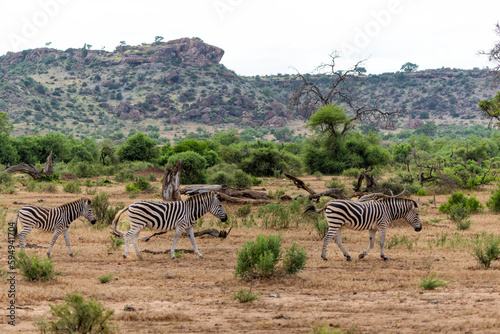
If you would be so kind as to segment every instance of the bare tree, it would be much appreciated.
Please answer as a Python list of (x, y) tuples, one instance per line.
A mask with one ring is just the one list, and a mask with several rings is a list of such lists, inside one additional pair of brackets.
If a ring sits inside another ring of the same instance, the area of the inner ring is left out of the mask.
[[(491, 70), (494, 76), (494, 83), (496, 84), (500, 84), (500, 41), (498, 41), (493, 47), (492, 49), (487, 52), (481, 50), (478, 54), (487, 55), (490, 61), (496, 64), (496, 66)], [(497, 23), (496, 26), (495, 31), (498, 36), (500, 36), (500, 23)]]
[(357, 62), (353, 67), (343, 71), (336, 69), (337, 61), (340, 57), (337, 52), (333, 52), (330, 56), (331, 60), (329, 64), (323, 64), (317, 67), (314, 72), (325, 75), (330, 79), (330, 83), (327, 89), (322, 89), (319, 84), (313, 81), (314, 76), (298, 72), (291, 81), (292, 93), (290, 101), (291, 105), (294, 106), (299, 114), (305, 117), (310, 117), (319, 107), (329, 105), (343, 105), (346, 109), (351, 118), (344, 124), (345, 130), (353, 128), (356, 123), (361, 122), (372, 121), (378, 118), (389, 118), (401, 111), (393, 111), (389, 112), (380, 110), (377, 106), (371, 107), (361, 103), (356, 93), (356, 87), (355, 83), (364, 69), (363, 64), (364, 60)]

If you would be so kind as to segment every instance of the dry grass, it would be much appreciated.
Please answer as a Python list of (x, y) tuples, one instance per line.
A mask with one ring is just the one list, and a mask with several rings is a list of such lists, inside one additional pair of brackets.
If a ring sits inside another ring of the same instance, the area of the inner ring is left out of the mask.
[[(405, 236), (413, 243), (411, 248), (401, 244), (385, 250), (390, 262), (381, 262), (377, 246), (363, 261), (356, 256), (368, 246), (368, 232), (343, 231), (344, 245), (354, 260), (347, 263), (333, 241), (328, 248), (329, 261), (325, 262), (320, 258), (322, 242), (313, 228), (302, 223), (297, 227), (279, 231), (259, 228), (235, 227), (225, 241), (204, 236), (197, 239), (197, 245), (206, 259), (202, 260), (192, 253), (173, 260), (169, 254), (159, 255), (143, 253), (143, 260), (138, 260), (133, 251), (127, 259), (122, 258), (123, 249), (109, 252), (109, 231), (93, 229), (89, 223), (80, 219), (72, 224), (69, 235), (75, 257), (69, 257), (61, 235), (51, 253), (55, 267), (63, 274), (48, 282), (30, 282), (17, 274), (17, 305), (30, 308), (17, 310), (17, 326), (13, 329), (2, 316), (0, 332), (37, 333), (33, 323), (40, 315), (49, 315), (49, 304), (61, 303), (66, 293), (76, 293), (99, 300), (104, 306), (115, 310), (114, 321), (118, 324), (120, 333), (246, 332), (257, 333), (285, 332), (310, 333), (315, 324), (326, 324), (346, 330), (352, 327), (359, 333), (392, 333), (455, 332), (496, 333), (500, 327), (500, 278), (497, 260), (489, 270), (481, 269), (471, 254), (471, 249), (462, 241), (484, 232), (500, 234), (499, 216), (488, 212), (471, 217), (472, 227), (462, 232), (435, 207), (424, 205), (420, 210), (424, 226), (419, 234), (408, 225), (397, 221), (388, 231), (387, 242), (394, 236)], [(251, 238), (255, 239), (259, 234), (281, 233), (285, 249), (295, 241), (304, 246), (308, 254), (306, 269), (295, 277), (276, 278), (251, 282), (242, 280), (234, 275), (238, 249)], [(79, 197), (59, 190), (57, 194), (27, 193), (21, 189), (12, 195), (0, 195), (0, 206), (8, 208), (7, 221), (13, 220), (20, 206), (14, 202), (37, 204), (56, 206)], [(130, 203), (143, 198), (159, 199), (158, 195), (148, 194), (131, 200), (121, 184), (98, 189), (109, 192), (112, 203)], [(160, 251), (171, 249), (173, 232), (139, 243), (139, 248)], [(274, 179), (263, 182), (267, 191), (284, 190), (290, 195), (300, 192), (287, 180)], [(429, 277), (431, 272), (451, 284), (426, 292), (419, 287), (420, 279)], [(231, 297), (241, 288), (248, 290), (252, 284), (252, 292), (263, 293), (256, 302), (242, 304)], [(52, 235), (34, 229), (28, 236), (28, 242), (48, 247)], [(303, 178), (313, 189), (324, 190), (327, 175), (321, 179), (311, 176)], [(8, 304), (6, 279), (2, 279), (0, 286), (0, 304)], [(484, 206), (492, 189), (488, 188), (473, 193)], [(6, 237), (1, 239), (0, 258), (6, 270), (7, 256)], [(215, 217), (208, 215), (204, 217), (204, 227), (218, 227)], [(115, 280), (102, 285), (97, 278), (105, 274), (113, 274)], [(181, 238), (177, 248), (192, 249), (188, 238)], [(439, 246), (437, 242), (442, 235), (457, 242)], [(225, 204), (226, 209), (232, 217), (238, 206)], [(28, 249), (41, 257), (45, 256), (46, 249)], [(446, 202), (446, 195), (436, 196), (437, 205)], [(421, 203), (429, 203), (429, 196), (420, 198)], [(125, 305), (132, 306), (136, 311), (124, 311)], [(432, 223), (437, 217), (444, 220)], [(348, 185), (351, 180), (341, 179)], [(251, 211), (256, 215), (257, 207)]]

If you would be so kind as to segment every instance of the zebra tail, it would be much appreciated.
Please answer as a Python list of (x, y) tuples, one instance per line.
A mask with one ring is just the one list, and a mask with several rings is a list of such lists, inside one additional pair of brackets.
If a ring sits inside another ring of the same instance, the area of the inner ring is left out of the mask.
[(302, 215), (310, 211), (312, 211), (316, 213), (318, 213), (322, 212), (325, 208), (326, 206), (321, 209), (317, 209), (313, 204), (309, 204), (311, 205), (308, 205)]
[(18, 234), (18, 225), (17, 227), (19, 212), (16, 216), (16, 219), (15, 219), (13, 228), (14, 240), (17, 238)]
[(126, 207), (118, 212), (115, 216), (114, 220), (113, 220), (111, 229), (122, 237), (124, 237), (125, 233), (121, 232), (122, 231), (117, 230), (117, 224), (119, 220), (121, 215), (128, 210), (129, 206)]

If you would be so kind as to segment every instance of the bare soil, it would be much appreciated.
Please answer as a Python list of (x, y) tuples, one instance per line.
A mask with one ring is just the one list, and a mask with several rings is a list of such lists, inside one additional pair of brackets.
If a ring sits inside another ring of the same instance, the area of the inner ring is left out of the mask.
[[(494, 188), (488, 187), (465, 195), (475, 195), (485, 207), (484, 213), (473, 215), (471, 228), (461, 232), (436, 206), (445, 202), (448, 195), (431, 196), (420, 196), (423, 230), (417, 234), (407, 223), (396, 222), (388, 230), (386, 243), (393, 237), (408, 237), (412, 246), (400, 244), (385, 250), (390, 262), (380, 260), (378, 246), (361, 261), (357, 257), (368, 245), (368, 232), (343, 231), (344, 245), (353, 258), (353, 262), (347, 262), (333, 240), (328, 247), (329, 262), (321, 259), (322, 240), (314, 229), (299, 217), (286, 230), (270, 230), (258, 226), (244, 227), (234, 213), (239, 206), (224, 204), (233, 222), (238, 223), (225, 240), (207, 236), (197, 238), (197, 244), (205, 259), (200, 259), (194, 254), (187, 253), (173, 261), (169, 255), (142, 254), (142, 261), (132, 251), (128, 259), (122, 259), (123, 248), (109, 251), (110, 239), (109, 229), (95, 229), (82, 217), (72, 224), (69, 235), (75, 257), (69, 257), (62, 235), (57, 241), (52, 252), (53, 265), (63, 274), (48, 282), (30, 282), (18, 272), (16, 276), (16, 305), (23, 307), (16, 310), (16, 327), (11, 327), (4, 315), (0, 322), (0, 332), (36, 333), (35, 321), (41, 316), (50, 317), (50, 305), (60, 304), (67, 293), (75, 293), (101, 301), (105, 308), (114, 310), (113, 321), (118, 327), (118, 333), (211, 333), (311, 333), (314, 327), (327, 326), (344, 330), (353, 329), (358, 333), (498, 333), (500, 326), (500, 280), (499, 261), (494, 261), (491, 269), (483, 269), (471, 254), (471, 248), (462, 241), (438, 246), (438, 239), (445, 237), (449, 240), (468, 240), (483, 232), (500, 234), (499, 215), (488, 211), (485, 204)], [(233, 275), (239, 249), (250, 239), (254, 239), (260, 234), (281, 234), (284, 248), (288, 248), (295, 241), (304, 246), (307, 252), (307, 267), (296, 276), (247, 281)], [(20, 186), (14, 195), (0, 194), (0, 206), (8, 209), (5, 221), (1, 222), (4, 235), (0, 243), (0, 257), (3, 269), (7, 272), (6, 222), (13, 221), (21, 203), (49, 206), (57, 206), (86, 195), (67, 194), (59, 187), (57, 193), (30, 193)], [(160, 199), (159, 190), (154, 194), (142, 194), (131, 200), (122, 183), (96, 189), (110, 193), (112, 203), (129, 204), (140, 199)], [(170, 249), (173, 236), (171, 232), (139, 244), (139, 250), (163, 251)], [(301, 192), (286, 179), (269, 179), (262, 186), (268, 191), (284, 190), (289, 196)], [(433, 290), (423, 290), (420, 286), (421, 278), (429, 278), (433, 272), (436, 277), (451, 283)], [(28, 242), (48, 247), (52, 234), (34, 230), (28, 236)], [(259, 299), (251, 303), (240, 303), (232, 297), (240, 288), (260, 294)], [(4, 311), (11, 299), (7, 295), (9, 287), (4, 276), (0, 284), (0, 303)], [(326, 175), (321, 179), (311, 176), (302, 178), (315, 190), (325, 190)], [(210, 228), (228, 229), (208, 214), (199, 229)], [(116, 279), (106, 284), (100, 283), (97, 277), (112, 273)], [(181, 238), (177, 248), (192, 249), (188, 238)], [(29, 252), (45, 258), (46, 249), (28, 249)], [(349, 187), (352, 179), (343, 178), (343, 182)], [(133, 307), (136, 311), (124, 311), (126, 305)], [(146, 236), (151, 231), (143, 231), (140, 236)], [(257, 217), (257, 206), (251, 211)]]

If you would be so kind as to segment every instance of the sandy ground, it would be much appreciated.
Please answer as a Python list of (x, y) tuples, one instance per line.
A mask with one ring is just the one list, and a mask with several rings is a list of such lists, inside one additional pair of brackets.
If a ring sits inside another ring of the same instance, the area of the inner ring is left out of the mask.
[[(472, 255), (470, 246), (457, 240), (468, 240), (483, 232), (500, 234), (499, 216), (485, 209), (484, 213), (473, 215), (471, 228), (462, 232), (431, 203), (433, 196), (419, 197), (422, 204), (420, 211), (424, 226), (418, 234), (406, 223), (398, 222), (389, 228), (387, 238), (407, 236), (412, 246), (400, 244), (385, 250), (390, 262), (380, 260), (378, 246), (361, 261), (356, 256), (368, 246), (368, 232), (343, 231), (344, 245), (353, 258), (353, 262), (346, 262), (334, 241), (329, 244), (327, 263), (320, 258), (322, 242), (316, 231), (298, 216), (287, 230), (273, 230), (260, 227), (244, 227), (234, 213), (239, 206), (224, 204), (229, 214), (237, 224), (225, 240), (206, 236), (197, 238), (197, 244), (205, 259), (199, 259), (196, 255), (187, 253), (173, 261), (169, 255), (143, 253), (143, 260), (138, 259), (132, 250), (127, 260), (122, 258), (123, 248), (113, 251), (109, 250), (110, 240), (109, 229), (97, 230), (81, 217), (71, 225), (69, 235), (75, 257), (69, 257), (62, 235), (57, 241), (52, 252), (53, 264), (63, 274), (48, 282), (29, 282), (18, 272), (16, 276), (16, 306), (16, 327), (10, 326), (5, 316), (1, 318), (0, 332), (37, 333), (34, 323), (40, 316), (50, 316), (50, 305), (60, 304), (68, 292), (98, 299), (106, 307), (115, 311), (112, 320), (118, 327), (117, 333), (211, 333), (312, 333), (314, 327), (323, 326), (345, 330), (354, 329), (358, 333), (498, 333), (500, 326), (500, 282), (499, 261), (495, 261), (490, 269), (480, 267)], [(254, 239), (260, 234), (281, 234), (284, 249), (295, 241), (304, 246), (307, 252), (307, 267), (296, 276), (247, 281), (233, 275), (239, 249), (250, 239)], [(22, 203), (49, 206), (57, 206), (83, 196), (93, 198), (85, 193), (78, 195), (68, 194), (59, 189), (57, 193), (28, 193), (20, 186), (14, 195), (0, 195), (0, 206), (8, 210), (1, 227), (5, 236), (0, 242), (0, 257), (3, 269), (7, 270), (6, 223), (13, 220)], [(140, 199), (159, 199), (159, 194), (141, 194), (135, 199), (130, 198), (122, 183), (96, 189), (109, 192), (112, 203), (129, 204)], [(139, 244), (139, 250), (163, 251), (170, 249), (173, 236), (171, 232)], [(289, 196), (300, 192), (288, 180), (272, 179), (261, 185), (268, 191), (284, 190)], [(431, 290), (423, 290), (419, 285), (422, 278), (429, 278), (432, 273), (451, 284)], [(240, 288), (260, 294), (259, 300), (250, 303), (240, 303), (232, 297)], [(35, 230), (28, 235), (28, 242), (47, 247), (52, 235)], [(0, 302), (4, 311), (11, 299), (7, 294), (9, 287), (4, 276), (0, 284)], [(326, 176), (321, 180), (311, 176), (302, 178), (314, 189), (324, 191)], [(202, 228), (228, 229), (208, 214), (204, 218)], [(484, 206), (494, 187), (490, 187), (473, 193)], [(103, 285), (97, 277), (112, 273), (116, 279)], [(188, 238), (181, 238), (177, 248), (192, 249)], [(29, 253), (45, 257), (46, 249), (28, 249)], [(437, 205), (446, 201), (446, 195), (435, 196)], [(448, 241), (443, 247), (437, 244), (444, 236)], [(133, 307), (136, 311), (124, 311), (126, 305)], [(254, 207), (251, 212), (256, 216), (258, 207)], [(143, 231), (140, 236), (148, 235), (151, 231)]]

